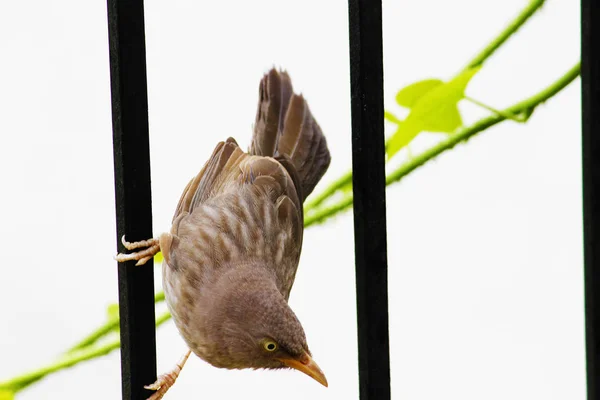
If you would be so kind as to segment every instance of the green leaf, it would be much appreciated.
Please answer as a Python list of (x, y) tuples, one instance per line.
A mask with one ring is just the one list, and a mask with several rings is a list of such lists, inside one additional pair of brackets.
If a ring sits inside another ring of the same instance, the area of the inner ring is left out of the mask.
[(411, 142), (418, 134), (422, 130), (415, 126), (417, 125), (411, 121), (407, 117), (408, 124), (404, 124), (401, 126), (399, 126), (388, 142), (386, 144), (386, 152), (388, 156), (388, 159), (391, 159), (399, 150), (403, 148)]
[(421, 98), (428, 92), (429, 92), (436, 87), (443, 84), (444, 82), (438, 79), (426, 79), (411, 84), (405, 87), (398, 92), (396, 96), (396, 102), (401, 106), (408, 108), (412, 108), (420, 98)]
[(443, 133), (452, 133), (459, 127), (463, 125), (461, 116), (456, 104), (442, 103), (439, 108), (435, 110), (433, 117), (424, 121), (423, 128), (424, 131)]
[[(392, 157), (401, 149), (407, 145), (422, 131), (449, 133), (453, 132), (462, 125), (462, 120), (456, 104), (464, 97), (464, 92), (469, 82), (481, 67), (477, 66), (466, 70), (447, 83), (434, 85), (433, 80), (421, 81), (409, 86), (414, 88), (408, 91), (416, 99), (409, 114), (390, 139), (386, 147), (388, 159)], [(426, 88), (429, 84), (430, 90), (423, 93), (424, 89), (420, 92), (422, 96), (417, 98), (413, 93), (420, 93), (414, 87)], [(402, 100), (409, 100), (410, 96), (406, 95)], [(421, 82), (432, 82), (427, 85)], [(398, 93), (403, 92), (406, 88)]]
[(447, 88), (448, 86), (447, 93), (450, 95), (454, 95), (454, 97), (457, 101), (462, 99), (464, 96), (464, 92), (467, 86), (470, 81), (474, 76), (481, 68), (481, 66), (478, 66), (467, 69), (446, 84)]

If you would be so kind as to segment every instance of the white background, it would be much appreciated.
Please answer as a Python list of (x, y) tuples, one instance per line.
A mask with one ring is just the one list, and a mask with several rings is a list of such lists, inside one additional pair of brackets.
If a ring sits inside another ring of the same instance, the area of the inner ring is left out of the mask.
[[(387, 191), (392, 397), (399, 399), (585, 399), (580, 148), (580, 80), (538, 109), (526, 125), (506, 122), (439, 157)], [(1, 180), (0, 237), (3, 248), (0, 300), (0, 381), (53, 361), (61, 352), (104, 321), (107, 305), (117, 299), (112, 144), (106, 8), (105, 1), (11, 1), (0, 5), (0, 176)], [(252, 131), (259, 78), (274, 64), (289, 70), (296, 89), (304, 94), (327, 137), (334, 159), (321, 187), (351, 166), (347, 2), (340, 0), (203, 2), (190, 0), (146, 1), (146, 24), (154, 220), (155, 234), (168, 229), (173, 210), (188, 179), (198, 171), (218, 141), (232, 135), (246, 148)], [(347, 399), (358, 398), (352, 216), (347, 212), (322, 226), (308, 229), (297, 279), (290, 302), (304, 325), (314, 357), (326, 373), (331, 387), (326, 389), (296, 371), (229, 371), (216, 369), (192, 357), (167, 399), (187, 398), (306, 399)], [(384, 1), (386, 109), (404, 115), (394, 101), (395, 91), (413, 81), (431, 77), (450, 78), (527, 4), (524, 0), (487, 1), (469, 0)], [(500, 109), (535, 93), (566, 72), (579, 58), (579, 5), (573, 0), (549, 0), (539, 14), (486, 64), (467, 89), (467, 94)], [(18, 399), (115, 399), (120, 397), (119, 352), (51, 376), (18, 395)], [(157, 337), (159, 373), (173, 366), (185, 347), (171, 321), (159, 329)], [(460, 103), (467, 124), (486, 114), (475, 106)], [(414, 145), (414, 152), (441, 137), (423, 134)]]

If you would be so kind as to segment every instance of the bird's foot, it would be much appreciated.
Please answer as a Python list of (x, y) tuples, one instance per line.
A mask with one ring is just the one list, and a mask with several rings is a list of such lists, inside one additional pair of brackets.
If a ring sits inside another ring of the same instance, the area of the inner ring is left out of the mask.
[(145, 249), (128, 254), (119, 253), (115, 256), (115, 260), (119, 262), (123, 262), (133, 260), (137, 260), (136, 265), (142, 265), (144, 264), (160, 251), (160, 246), (159, 239), (154, 238), (146, 240), (135, 242), (127, 242), (124, 235), (121, 239), (122, 243), (127, 250), (133, 250), (143, 248)]
[(146, 400), (160, 400), (169, 389), (169, 388), (173, 386), (181, 371), (191, 353), (191, 350), (188, 350), (172, 370), (164, 374), (160, 375), (154, 383), (150, 385), (145, 386), (146, 389), (155, 390), (156, 392), (150, 397)]

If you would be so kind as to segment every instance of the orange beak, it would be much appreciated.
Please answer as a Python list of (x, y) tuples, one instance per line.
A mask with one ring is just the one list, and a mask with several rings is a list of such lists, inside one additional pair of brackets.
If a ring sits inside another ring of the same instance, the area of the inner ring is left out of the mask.
[(277, 360), (289, 367), (295, 369), (304, 373), (323, 385), (323, 386), (328, 387), (328, 383), (326, 378), (323, 372), (310, 356), (305, 352), (299, 359), (293, 358), (278, 358)]

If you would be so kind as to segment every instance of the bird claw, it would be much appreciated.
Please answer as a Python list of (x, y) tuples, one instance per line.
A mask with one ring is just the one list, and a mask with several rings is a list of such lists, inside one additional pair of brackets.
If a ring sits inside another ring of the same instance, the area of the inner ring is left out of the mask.
[(117, 262), (124, 262), (133, 260), (137, 260), (136, 266), (143, 265), (160, 251), (160, 244), (159, 239), (154, 238), (135, 242), (129, 242), (125, 240), (124, 234), (120, 241), (127, 250), (133, 250), (143, 248), (145, 249), (132, 253), (128, 254), (119, 253), (114, 257)]
[(135, 242), (129, 242), (125, 240), (125, 235), (123, 235), (121, 239), (121, 241), (124, 247), (128, 250), (132, 250), (145, 247), (150, 247), (159, 243), (159, 239), (153, 238), (146, 240), (139, 241)]
[(172, 370), (166, 373), (159, 376), (155, 382), (149, 385), (143, 387), (150, 390), (155, 390), (156, 392), (150, 397), (146, 400), (158, 400), (162, 399), (164, 395), (174, 384), (191, 353), (191, 350), (188, 350), (179, 361)]

